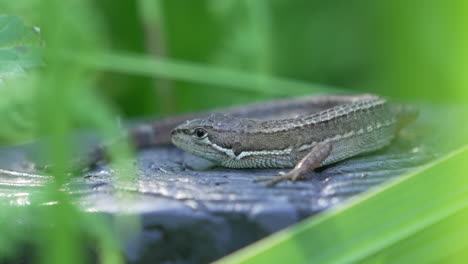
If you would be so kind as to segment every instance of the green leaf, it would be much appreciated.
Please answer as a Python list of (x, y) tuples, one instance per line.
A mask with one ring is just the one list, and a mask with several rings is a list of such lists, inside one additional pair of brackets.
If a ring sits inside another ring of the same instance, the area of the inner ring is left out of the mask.
[(0, 80), (3, 78), (8, 78), (23, 75), (27, 68), (38, 66), (41, 62), (38, 50), (41, 42), (38, 30), (31, 27), (26, 26), (20, 18), (16, 16), (6, 15), (0, 15)]
[(366, 193), (341, 207), (335, 208), (274, 235), (221, 260), (220, 263), (344, 263), (359, 262), (424, 263), (440, 261), (450, 258), (454, 261), (461, 261), (461, 252), (468, 247), (468, 227), (465, 222), (468, 214), (468, 187), (466, 180), (468, 153), (468, 145), (423, 167), (396, 181), (389, 184), (385, 188)]
[(10, 15), (0, 15), (0, 91), (1, 95), (0, 100), (0, 121), (2, 125), (0, 132), (0, 143), (7, 142), (16, 142), (25, 140), (31, 138), (35, 131), (34, 123), (35, 115), (32, 106), (36, 80), (34, 74), (28, 74), (26, 78), (14, 78), (17, 77), (26, 77), (26, 71), (30, 68), (41, 65), (40, 51), (40, 47), (41, 40), (37, 29), (25, 25), (19, 17)]
[(290, 79), (257, 74), (194, 63), (161, 58), (155, 59), (143, 56), (129, 54), (107, 53), (100, 53), (98, 54), (81, 54), (73, 56), (69, 56), (68, 59), (79, 62), (90, 68), (97, 70), (164, 78), (198, 83), (212, 85), (221, 86), (226, 89), (230, 89), (240, 91), (261, 92), (266, 94), (279, 95), (292, 95), (318, 93), (345, 93), (350, 91), (344, 90), (325, 85), (314, 84)]

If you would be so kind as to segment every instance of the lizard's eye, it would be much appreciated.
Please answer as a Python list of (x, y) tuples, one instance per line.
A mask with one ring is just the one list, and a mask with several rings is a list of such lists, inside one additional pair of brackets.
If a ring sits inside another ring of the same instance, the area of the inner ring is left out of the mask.
[(194, 131), (194, 135), (197, 139), (201, 139), (205, 138), (208, 134), (206, 130), (202, 128), (196, 128)]

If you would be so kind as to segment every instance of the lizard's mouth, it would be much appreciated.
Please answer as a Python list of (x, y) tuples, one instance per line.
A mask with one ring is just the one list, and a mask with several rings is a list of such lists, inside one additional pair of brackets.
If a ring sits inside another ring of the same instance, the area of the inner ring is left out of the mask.
[(184, 150), (189, 152), (190, 148), (190, 145), (194, 144), (188, 132), (188, 129), (184, 129), (179, 127), (177, 127), (171, 131), (171, 140), (174, 145)]
[(187, 150), (186, 147), (189, 143), (189, 139), (187, 139), (187, 136), (186, 136), (175, 129), (171, 131), (171, 140), (174, 145), (184, 150)]
[(183, 150), (198, 156), (202, 156), (201, 155), (206, 147), (201, 145), (200, 142), (193, 140), (192, 136), (186, 134), (182, 132), (175, 130), (173, 130), (171, 134), (171, 140), (174, 145)]

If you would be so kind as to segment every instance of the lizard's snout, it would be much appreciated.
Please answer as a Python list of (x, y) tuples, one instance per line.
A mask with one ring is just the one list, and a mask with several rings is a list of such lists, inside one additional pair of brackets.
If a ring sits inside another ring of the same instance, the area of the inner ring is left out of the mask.
[(177, 128), (174, 128), (171, 132), (171, 136), (173, 136), (177, 134), (182, 134), (184, 132), (182, 128), (181, 130), (178, 126)]
[(176, 128), (171, 131), (171, 135), (173, 136), (177, 134), (188, 134), (186, 135), (190, 134), (190, 130), (188, 129), (180, 128)]

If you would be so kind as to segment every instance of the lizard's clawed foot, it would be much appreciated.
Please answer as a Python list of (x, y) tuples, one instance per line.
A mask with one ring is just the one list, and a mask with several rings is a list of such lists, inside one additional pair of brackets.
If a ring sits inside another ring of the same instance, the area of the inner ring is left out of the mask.
[(320, 166), (326, 159), (330, 155), (332, 147), (330, 143), (319, 143), (314, 146), (310, 152), (300, 160), (292, 170), (287, 173), (281, 173), (275, 177), (271, 177), (263, 178), (255, 180), (255, 182), (264, 181), (268, 181), (266, 186), (269, 187), (273, 186), (276, 184), (285, 180), (295, 181), (303, 179), (307, 174), (311, 172), (316, 168)]
[(284, 181), (288, 180), (292, 181), (296, 181), (300, 179), (300, 175), (294, 170), (292, 170), (287, 173), (283, 172), (280, 172), (277, 176), (260, 178), (255, 179), (254, 182), (262, 182), (266, 181), (267, 182), (266, 187), (272, 187), (278, 183)]

